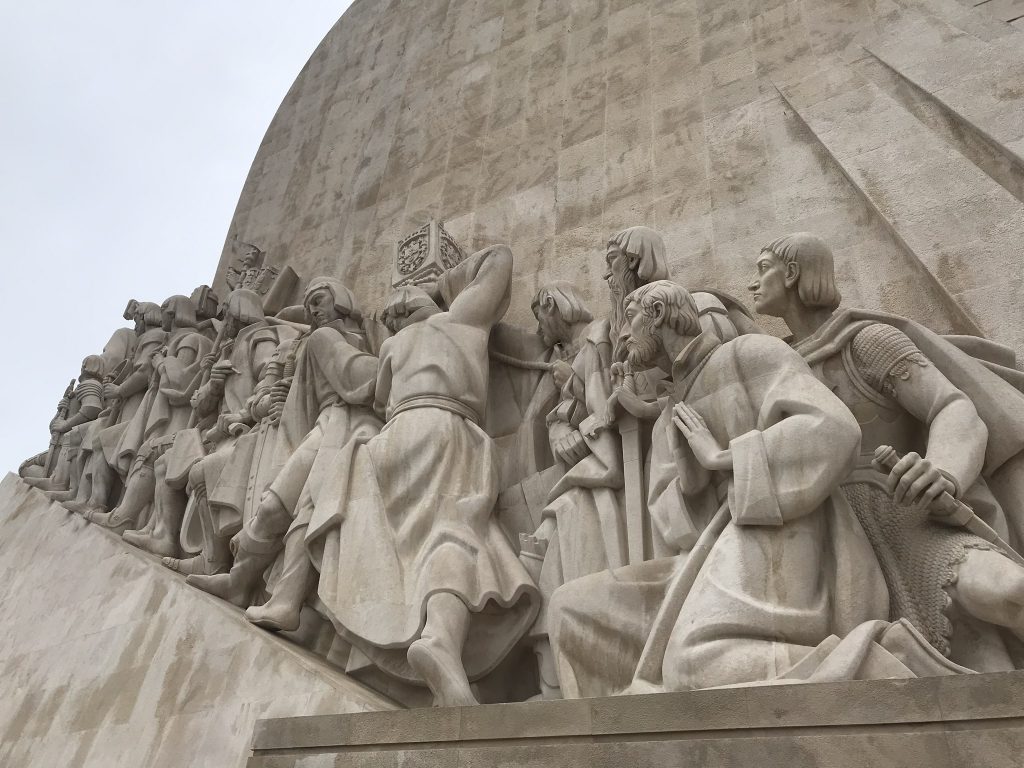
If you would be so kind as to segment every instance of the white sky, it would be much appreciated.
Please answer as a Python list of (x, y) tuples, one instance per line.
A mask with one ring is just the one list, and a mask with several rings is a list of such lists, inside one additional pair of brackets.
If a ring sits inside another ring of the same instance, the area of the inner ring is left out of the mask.
[(188, 0), (174, 4), (130, 0), (10, 0), (0, 15), (0, 303), (4, 315), (0, 385), (0, 473), (47, 446), (47, 426), (63, 391), (87, 354), (98, 353), (115, 328), (125, 324), (120, 315), (128, 298), (158, 302), (211, 280), (241, 188), (262, 137), (288, 88), (318, 44), (349, 5), (349, 0)]

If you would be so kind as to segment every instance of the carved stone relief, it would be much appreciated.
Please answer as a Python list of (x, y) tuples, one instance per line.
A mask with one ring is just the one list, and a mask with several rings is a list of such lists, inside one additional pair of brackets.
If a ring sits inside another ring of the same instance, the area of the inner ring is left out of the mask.
[(637, 225), (604, 242), (608, 305), (597, 313), (570, 282), (542, 284), (531, 303), (537, 330), (507, 326), (514, 254), (497, 244), (470, 255), (434, 220), (397, 243), (389, 297), (377, 315), (364, 314), (351, 290), (333, 277), (313, 278), (298, 304), (269, 314), (264, 302), (279, 271), (252, 245), (229, 271), (223, 305), (208, 287), (156, 304), (132, 301), (102, 355), (89, 356), (57, 407), (48, 448), (21, 465), (23, 479), (187, 576), (188, 583), (241, 607), (252, 624), (299, 640), (315, 624), (335, 637), (333, 654), (346, 671), (409, 702), (441, 705), (745, 685), (1004, 671), (1020, 667), (1024, 640), (1024, 517), (1024, 379), (1009, 348), (977, 337), (943, 337), (903, 317), (843, 307), (827, 243), (806, 232), (778, 238), (752, 256), (754, 309), (786, 322), (792, 337), (766, 335), (741, 301), (708, 287), (688, 291), (685, 275), (670, 276), (664, 242), (655, 230)]

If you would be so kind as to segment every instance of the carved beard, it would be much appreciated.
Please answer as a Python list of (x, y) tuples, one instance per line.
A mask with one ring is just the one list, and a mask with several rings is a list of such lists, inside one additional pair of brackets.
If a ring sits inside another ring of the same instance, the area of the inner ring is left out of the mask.
[(625, 305), (627, 296), (640, 286), (640, 280), (636, 273), (627, 268), (620, 276), (613, 273), (612, 278), (609, 282), (609, 288), (612, 300), (612, 312), (611, 323), (613, 335), (617, 336), (625, 322)]
[(620, 276), (614, 274), (609, 282), (609, 286), (612, 299), (611, 336), (613, 343), (613, 360), (622, 361), (626, 355), (626, 349), (619, 338), (619, 334), (626, 323), (625, 316), (626, 297), (642, 284), (635, 272), (627, 268)]
[(643, 332), (639, 335), (633, 334), (626, 341), (626, 347), (628, 351), (627, 360), (633, 371), (645, 370), (653, 366), (659, 349), (658, 338), (653, 331), (653, 323), (642, 319)]

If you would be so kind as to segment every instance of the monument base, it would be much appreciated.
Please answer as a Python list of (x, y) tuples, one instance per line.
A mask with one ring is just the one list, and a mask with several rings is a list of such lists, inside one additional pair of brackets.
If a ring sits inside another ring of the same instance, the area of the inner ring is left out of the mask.
[(230, 768), (246, 764), (254, 721), (262, 717), (395, 708), (394, 702), (356, 682), (309, 652), (247, 623), (239, 609), (186, 585), (183, 578), (160, 565), (156, 558), (126, 545), (119, 537), (70, 513), (9, 473), (0, 484), (0, 764), (4, 768), (86, 768), (116, 766), (147, 768)]
[(897, 766), (904, 768), (1019, 768), (1024, 758), (1024, 672), (936, 678), (740, 688), (625, 697), (275, 719), (257, 721), (249, 768), (396, 768), (556, 767), (617, 768), (732, 766), (750, 768), (853, 768)]

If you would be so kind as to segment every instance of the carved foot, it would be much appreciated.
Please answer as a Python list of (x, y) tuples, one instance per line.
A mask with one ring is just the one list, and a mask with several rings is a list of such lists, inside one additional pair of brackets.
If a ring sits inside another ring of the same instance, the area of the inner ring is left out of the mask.
[(471, 690), (460, 660), (429, 639), (421, 638), (410, 646), (407, 657), (411, 666), (425, 681), (434, 695), (434, 706), (440, 707), (469, 706), (479, 704)]
[(232, 583), (230, 573), (214, 575), (190, 575), (186, 577), (186, 583), (197, 588), (231, 603), (240, 608), (246, 608), (248, 604), (248, 595), (237, 589)]
[(142, 531), (133, 531), (129, 530), (124, 532), (122, 536), (123, 540), (135, 547), (142, 549), (158, 556), (171, 558), (177, 554), (177, 548), (174, 543), (147, 534)]
[(101, 508), (92, 506), (87, 502), (74, 500), (63, 502), (63, 506), (70, 512), (76, 513), (81, 515), (87, 519), (90, 519), (90, 515), (104, 512)]
[(293, 631), (299, 628), (300, 620), (300, 611), (288, 606), (273, 606), (273, 597), (267, 604), (260, 606), (253, 606), (248, 608), (245, 613), (245, 618), (252, 623), (270, 631)]
[(188, 575), (211, 575), (228, 573), (231, 564), (225, 563), (209, 563), (203, 554), (191, 558), (183, 559), (172, 557), (163, 557), (161, 562), (166, 567), (174, 571)]
[(120, 518), (117, 509), (110, 512), (104, 512), (98, 508), (85, 511), (84, 516), (86, 520), (106, 529), (122, 535), (134, 524), (134, 520)]
[(75, 497), (76, 492), (69, 489), (65, 490), (55, 490), (46, 492), (47, 497), (53, 501), (60, 503), (69, 501)]

